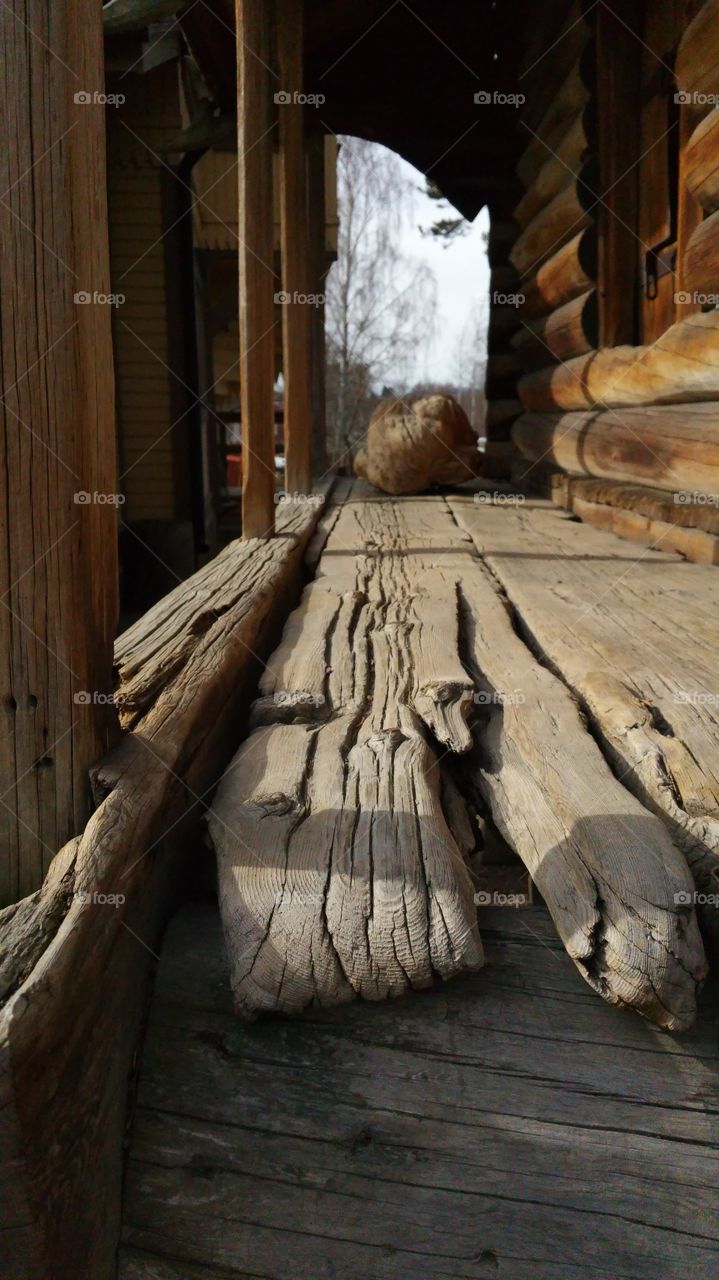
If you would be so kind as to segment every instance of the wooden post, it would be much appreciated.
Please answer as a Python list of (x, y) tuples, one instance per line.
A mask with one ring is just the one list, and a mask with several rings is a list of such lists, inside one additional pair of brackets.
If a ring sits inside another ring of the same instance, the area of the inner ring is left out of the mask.
[(88, 769), (108, 748), (118, 718), (111, 702), (112, 650), (117, 618), (117, 534), (118, 516), (105, 163), (105, 118), (101, 11), (94, 0), (73, 0), (52, 7), (39, 0), (22, 0), (13, 10), (0, 6), (0, 36), (4, 63), (0, 102), (6, 137), (0, 153), (0, 237), (4, 248), (0, 270), (0, 470), (3, 498), (0, 528), (0, 835), (3, 852), (0, 869), (0, 902), (8, 903), (37, 889), (55, 852), (83, 827), (91, 811)]
[[(312, 292), (324, 297), (327, 269), (326, 229), (325, 156), (325, 134), (319, 131), (308, 134), (306, 151), (307, 163), (307, 201), (309, 232), (310, 286)], [(325, 309), (323, 302), (311, 308), (310, 317), (312, 438), (311, 444), (312, 470), (315, 477), (323, 476), (328, 467), (327, 446), (326, 402)]]
[(272, 178), (272, 137), (273, 133), (270, 8), (266, 0), (236, 0), (238, 83), (239, 266), (239, 313), (243, 480), (242, 503), (243, 537), (264, 537), (273, 534), (275, 509), (274, 421), (274, 304), (275, 278), (273, 265), (274, 233)]
[(601, 347), (637, 342), (638, 300), (637, 292), (639, 247), (635, 233), (637, 225), (637, 195), (640, 122), (641, 42), (634, 33), (640, 30), (641, 4), (636, 0), (625, 0), (621, 20), (605, 5), (597, 6), (597, 81), (600, 169), (599, 191), (604, 199), (597, 212), (599, 225), (598, 266), (599, 313), (599, 340)]
[(287, 493), (309, 493), (311, 489), (311, 415), (310, 386), (311, 374), (309, 285), (310, 281), (304, 126), (304, 108), (297, 99), (303, 88), (302, 50), (303, 46), (303, 0), (277, 0), (277, 40), (282, 100), (279, 109), (280, 137), (280, 206), (283, 309), (283, 334), (285, 481)]

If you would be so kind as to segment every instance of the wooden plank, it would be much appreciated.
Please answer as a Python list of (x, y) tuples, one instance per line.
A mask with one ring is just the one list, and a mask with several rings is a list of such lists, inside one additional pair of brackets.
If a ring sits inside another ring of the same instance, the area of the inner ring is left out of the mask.
[(571, 501), (571, 510), (580, 519), (616, 535), (649, 546), (659, 546), (662, 550), (677, 552), (693, 563), (712, 565), (719, 564), (719, 538), (701, 530), (686, 528), (671, 522), (654, 519), (633, 510), (589, 501), (575, 493)]
[(646, 806), (661, 817), (690, 862), (699, 894), (697, 909), (706, 936), (715, 947), (719, 939), (716, 898), (719, 863), (719, 823), (716, 816), (719, 791), (719, 707), (716, 696), (715, 621), (719, 598), (719, 577), (712, 568), (685, 562), (668, 552), (637, 549), (607, 533), (573, 522), (540, 502), (516, 511), (488, 507), (452, 499), (453, 510), (504, 587), (536, 652), (558, 672), (586, 712), (609, 760), (624, 782)]
[(310, 271), (307, 205), (304, 109), (297, 97), (303, 93), (303, 0), (277, 0), (277, 39), (281, 92), (290, 97), (279, 105), (280, 157), (280, 226), (283, 303), (282, 315), (283, 327), (285, 486), (288, 493), (309, 494), (312, 488), (311, 443), (311, 359), (310, 336)]
[(236, 0), (238, 95), (239, 213), (238, 217), (240, 369), (243, 452), (242, 510), (243, 534), (246, 538), (264, 537), (273, 533), (275, 512), (274, 415), (274, 306), (275, 278), (273, 265), (274, 233), (272, 166), (273, 130), (270, 19), (270, 9), (260, 0)]
[(708, 1277), (718, 1246), (711, 1198), (718, 1153), (710, 1112), (695, 1101), (712, 1089), (716, 1062), (716, 1013), (709, 1007), (701, 1029), (672, 1042), (614, 1008), (597, 1005), (559, 947), (545, 911), (522, 912), (523, 926), (498, 909), (484, 911), (489, 963), (481, 975), (410, 997), (390, 1007), (357, 1005), (280, 1024), (273, 1019), (242, 1027), (235, 1021), (215, 905), (186, 908), (172, 924), (163, 954), (145, 1054), (128, 1170), (120, 1280), (261, 1275), (276, 1280), (288, 1275), (354, 1280), (358, 1275), (485, 1278), (504, 1272), (514, 1280), (566, 1277), (570, 1280), (614, 1280), (652, 1268), (668, 1280), (683, 1280), (689, 1270)]
[(698, 315), (691, 315), (673, 325), (652, 344), (647, 346), (627, 346), (590, 352), (557, 368), (531, 374), (520, 380), (519, 393), (525, 409), (536, 412), (573, 411), (598, 407), (621, 408), (639, 405), (682, 403), (719, 399), (719, 312), (713, 311)]
[(575, 475), (589, 475), (635, 483), (646, 483), (668, 491), (719, 496), (719, 405), (707, 403), (681, 406), (651, 406), (627, 409), (618, 414), (613, 410), (563, 414), (525, 414), (516, 421), (512, 430), (512, 439), (523, 456), (533, 461), (545, 460)]
[[(0, 1047), (6, 1067), (3, 1078), (4, 1127), (15, 1141), (15, 1151), (2, 1151), (2, 1202), (20, 1206), (21, 1190), (30, 1201), (32, 1216), (16, 1217), (11, 1274), (21, 1280), (65, 1280), (70, 1274), (114, 1278), (128, 1084), (145, 1003), (149, 965), (181, 879), (190, 836), (196, 844), (201, 801), (212, 789), (237, 740), (237, 727), (275, 632), (299, 588), (302, 554), (317, 521), (318, 506), (304, 505), (300, 527), (278, 539), (234, 542), (224, 559), (224, 577), (208, 567), (182, 586), (165, 614), (165, 641), (174, 621), (184, 660), (180, 668), (167, 670), (164, 685), (146, 705), (136, 731), (126, 734), (116, 752), (93, 771), (96, 810), (78, 841), (58, 854), (45, 891), (18, 906), (4, 921), (2, 986), (7, 999), (0, 1015)], [(35, 1266), (31, 1247), (36, 1241), (43, 1260)], [(38, 1072), (38, 1061), (53, 1066)]]
[(225, 773), (208, 822), (219, 860), (220, 903), (231, 961), (233, 993), (240, 1013), (273, 1010), (291, 1013), (361, 997), (379, 1000), (480, 965), (481, 957), (463, 856), (465, 837), (449, 820), (442, 796), (445, 774), (433, 742), (461, 755), (473, 746), (466, 722), (474, 698), (489, 714), (478, 735), (479, 759), (467, 765), (491, 801), (495, 821), (525, 863), (550, 908), (559, 932), (584, 977), (605, 999), (631, 1005), (662, 1026), (689, 1026), (704, 959), (691, 916), (677, 910), (676, 895), (691, 890), (687, 867), (659, 825), (615, 781), (561, 684), (538, 664), (513, 631), (509, 615), (441, 500), (359, 501), (344, 506), (319, 567), (267, 668), (251, 721), (257, 728)]
[(675, 502), (672, 496), (658, 489), (603, 480), (564, 476), (560, 478), (565, 482), (570, 501), (565, 509), (571, 510), (571, 500), (576, 495), (588, 501), (612, 506), (637, 512), (651, 520), (674, 524), (685, 529), (700, 530), (719, 537), (719, 507), (714, 501), (703, 505), (689, 502)]

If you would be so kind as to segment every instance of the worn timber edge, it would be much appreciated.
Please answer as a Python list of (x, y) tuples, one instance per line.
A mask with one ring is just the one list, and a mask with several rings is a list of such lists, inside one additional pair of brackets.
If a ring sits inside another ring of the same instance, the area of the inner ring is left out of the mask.
[[(210, 791), (231, 754), (260, 668), (300, 590), (303, 558), (327, 497), (283, 514), (276, 538), (233, 544), (150, 613), (166, 619), (165, 640), (173, 627), (184, 656), (159, 683), (168, 665), (150, 644), (141, 715), (115, 752), (95, 770), (96, 810), (82, 834), (57, 853), (42, 889), (5, 911), (0, 970), (5, 1005), (0, 1014), (2, 1137), (0, 1175), (4, 1220), (2, 1275), (19, 1280), (61, 1280), (70, 1275), (102, 1280), (113, 1276), (119, 1224), (123, 1142), (128, 1090), (151, 968), (192, 833), (195, 838), (202, 797)], [(120, 655), (135, 651), (134, 677), (143, 676), (137, 653), (140, 624), (117, 645)]]

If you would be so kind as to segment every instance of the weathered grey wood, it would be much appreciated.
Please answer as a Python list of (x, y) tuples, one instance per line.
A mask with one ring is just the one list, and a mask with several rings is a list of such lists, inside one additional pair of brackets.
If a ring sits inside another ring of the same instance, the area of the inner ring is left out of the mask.
[(719, 404), (709, 402), (678, 405), (647, 406), (582, 413), (550, 414), (526, 413), (513, 424), (512, 439), (520, 453), (531, 462), (548, 463), (574, 474), (648, 485), (690, 495), (696, 492), (719, 497)]
[(433, 554), (453, 525), (436, 501), (409, 503), (357, 499), (346, 504), (328, 540), (317, 574), (286, 627), (281, 646), (270, 659), (252, 717), (258, 728), (226, 771), (210, 814), (210, 831), (218, 854), (222, 910), (233, 962), (233, 984), (239, 1009), (297, 1011), (312, 1003), (333, 1004), (359, 995), (377, 1000), (481, 964), (471, 882), (442, 811), (437, 752), (427, 739), (430, 733), (449, 750), (466, 751), (472, 744), (466, 721), (474, 690), (458, 653), (459, 621), (455, 580), (433, 566)]
[(494, 508), (452, 498), (451, 507), (507, 593), (534, 648), (559, 673), (583, 706), (610, 762), (625, 786), (664, 820), (675, 842), (685, 851), (700, 894), (709, 897), (696, 907), (706, 936), (719, 941), (719, 914), (713, 895), (719, 894), (719, 822), (716, 815), (719, 792), (719, 701), (716, 676), (716, 619), (719, 608), (719, 577), (712, 568), (686, 563), (674, 555), (647, 549), (641, 551), (605, 532), (573, 522), (548, 505), (537, 501), (515, 510)]
[(716, 1268), (719, 1239), (711, 1194), (719, 1164), (713, 1114), (697, 1100), (712, 1092), (717, 1060), (716, 1013), (707, 1011), (700, 1030), (671, 1043), (637, 1020), (595, 1001), (560, 948), (545, 912), (485, 911), (488, 965), (481, 973), (385, 1007), (359, 1005), (283, 1023), (273, 1020), (247, 1026), (236, 1023), (215, 908), (190, 907), (172, 924), (162, 960), (142, 1071), (128, 1174), (119, 1280), (178, 1280), (260, 1275), (269, 1280), (334, 1280), (466, 1277), (485, 1280), (504, 1274), (512, 1280), (608, 1280), (657, 1274), (664, 1280), (709, 1279)]
[(144, 1007), (149, 966), (178, 884), (189, 833), (195, 834), (203, 797), (211, 791), (234, 746), (258, 668), (299, 587), (302, 552), (316, 523), (318, 508), (303, 506), (299, 531), (272, 540), (268, 559), (264, 541), (230, 547), (224, 566), (234, 555), (234, 586), (220, 582), (216, 598), (206, 592), (212, 577), (202, 570), (194, 583), (197, 632), (191, 645), (192, 580), (177, 593), (175, 618), (184, 659), (160, 691), (156, 686), (135, 732), (128, 733), (118, 750), (94, 772), (99, 805), (80, 838), (59, 852), (40, 893), (9, 910), (3, 936), (2, 980), (6, 1000), (0, 1016), (4, 1148), (0, 1162), (0, 1193), (17, 1234), (4, 1236), (13, 1246), (11, 1275), (25, 1280), (62, 1280), (79, 1274), (109, 1280), (114, 1271), (128, 1082)]
[(440, 497), (392, 502), (355, 498), (344, 507), (326, 545), (317, 576), (286, 625), (282, 643), (270, 660), (252, 716), (256, 728), (227, 771), (210, 811), (209, 828), (219, 857), (220, 897), (239, 1011), (295, 1011), (363, 996), (374, 1000), (427, 984), (436, 972), (445, 977), (480, 961), (466, 868), (442, 807), (440, 745), (461, 754), (473, 745), (465, 722), (475, 693), (482, 705), (489, 679), (490, 723), (479, 733), (479, 771), (499, 827), (524, 861), (550, 907), (560, 934), (587, 981), (608, 1000), (630, 1004), (661, 1025), (679, 1029), (693, 1020), (696, 983), (704, 971), (703, 954), (692, 911), (675, 904), (675, 895), (692, 891), (688, 869), (658, 823), (616, 782), (561, 683), (540, 667), (514, 631), (469, 542)]

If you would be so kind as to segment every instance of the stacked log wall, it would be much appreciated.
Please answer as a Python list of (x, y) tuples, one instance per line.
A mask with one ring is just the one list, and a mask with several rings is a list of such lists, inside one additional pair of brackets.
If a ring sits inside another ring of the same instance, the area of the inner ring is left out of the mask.
[[(553, 486), (561, 502), (583, 518), (645, 543), (667, 537), (691, 559), (715, 561), (714, 534), (702, 528), (708, 504), (715, 510), (719, 500), (719, 122), (719, 0), (685, 4), (675, 64), (679, 138), (678, 213), (673, 306), (663, 332), (645, 332), (644, 345), (633, 345), (639, 334), (620, 286), (625, 281), (625, 294), (638, 287), (637, 246), (622, 264), (621, 234), (611, 237), (606, 224), (613, 218), (603, 199), (592, 209), (589, 193), (607, 191), (627, 160), (639, 161), (639, 144), (608, 140), (617, 129), (618, 72), (627, 60), (588, 11), (583, 18), (574, 4), (567, 15), (586, 32), (582, 48), (572, 35), (575, 64), (566, 74), (562, 88), (522, 154), (517, 170), (528, 186), (514, 214), (520, 232), (511, 252), (526, 299), (513, 345), (523, 367), (517, 391), (524, 412), (512, 428), (515, 475), (538, 477), (548, 492), (553, 472), (578, 479)], [(573, 121), (558, 146), (558, 101), (564, 98)], [(577, 176), (561, 187), (562, 158)], [(538, 169), (538, 138), (546, 143), (548, 160)], [(593, 47), (599, 62), (593, 88), (589, 81)], [(603, 501), (591, 489), (591, 481), (604, 482)], [(589, 95), (582, 104), (581, 82)]]

